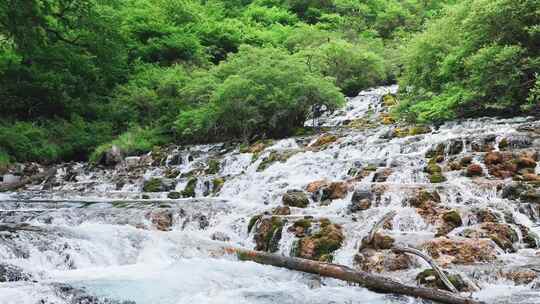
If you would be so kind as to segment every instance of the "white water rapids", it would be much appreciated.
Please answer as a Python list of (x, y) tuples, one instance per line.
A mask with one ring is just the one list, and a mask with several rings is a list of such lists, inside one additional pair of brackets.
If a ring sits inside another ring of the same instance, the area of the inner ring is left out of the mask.
[[(252, 216), (282, 205), (281, 197), (288, 189), (304, 189), (308, 183), (319, 180), (338, 181), (347, 179), (350, 168), (367, 164), (394, 169), (385, 181), (378, 183), (386, 188), (375, 207), (352, 214), (347, 212), (353, 191), (327, 205), (310, 200), (308, 208), (291, 208), (291, 216), (324, 217), (343, 226), (345, 237), (344, 245), (335, 253), (334, 262), (351, 266), (360, 241), (379, 218), (391, 209), (397, 211), (392, 230), (386, 231), (399, 242), (415, 246), (434, 237), (436, 228), (427, 222), (411, 207), (403, 203), (410, 189), (417, 187), (437, 188), (441, 196), (441, 204), (467, 215), (471, 208), (485, 207), (510, 216), (515, 224), (525, 225), (535, 232), (539, 232), (534, 212), (520, 212), (519, 205), (501, 197), (499, 189), (489, 183), (478, 183), (458, 172), (444, 172), (448, 181), (435, 185), (430, 183), (423, 169), (426, 164), (425, 152), (438, 144), (458, 139), (465, 143), (461, 154), (466, 154), (471, 145), (465, 142), (495, 135), (496, 140), (516, 134), (519, 126), (535, 122), (527, 118), (503, 119), (488, 118), (449, 123), (430, 133), (403, 137), (387, 138), (391, 126), (383, 125), (363, 130), (340, 128), (349, 121), (365, 117), (375, 118), (382, 109), (382, 95), (398, 90), (395, 86), (368, 90), (349, 100), (345, 108), (321, 119), (322, 125), (339, 133), (339, 140), (324, 149), (304, 149), (317, 135), (279, 140), (264, 149), (254, 162), (252, 153), (240, 153), (238, 148), (220, 144), (183, 147), (170, 151), (165, 162), (151, 165), (128, 165), (114, 169), (91, 168), (86, 164), (69, 164), (57, 174), (57, 183), (48, 191), (39, 186), (17, 193), (0, 194), (0, 225), (19, 226), (13, 231), (0, 228), (0, 262), (19, 267), (33, 277), (27, 281), (0, 282), (0, 304), (37, 304), (112, 303), (131, 301), (138, 304), (231, 303), (375, 303), (422, 303), (412, 298), (378, 294), (338, 281), (248, 262), (239, 262), (234, 257), (213, 256), (214, 235), (223, 235), (233, 245), (254, 248), (253, 235), (246, 230)], [(504, 278), (490, 276), (476, 281), (480, 288), (473, 296), (489, 303), (540, 303), (540, 293), (535, 282), (519, 286)], [(221, 166), (217, 172), (198, 176), (194, 199), (167, 199), (167, 192), (147, 193), (148, 198), (141, 199), (143, 181), (163, 176), (174, 170), (180, 173), (174, 180), (176, 190), (183, 191), (190, 177), (181, 175), (205, 167), (209, 158), (219, 158)], [(496, 264), (458, 266), (454, 269), (473, 279), (486, 268), (531, 265), (540, 265), (538, 251), (517, 245), (517, 251), (512, 253), (499, 252)], [(168, 209), (173, 215), (171, 231), (160, 231), (153, 227), (147, 214), (154, 209)], [(275, 151), (299, 151), (285, 161), (273, 163), (263, 171), (256, 170), (267, 155)], [(420, 262), (417, 268), (384, 274), (413, 286), (416, 274), (429, 266)], [(289, 255), (294, 237), (284, 229), (278, 253)], [(219, 192), (212, 194), (209, 187), (216, 176), (225, 177), (225, 183)], [(357, 182), (354, 189), (368, 189), (373, 183), (373, 174)], [(62, 291), (58, 283), (75, 288), (89, 297), (83, 298)], [(76, 172), (76, 178), (66, 179), (69, 170)], [(48, 199), (65, 200), (51, 204)], [(131, 162), (143, 162), (138, 157)]]

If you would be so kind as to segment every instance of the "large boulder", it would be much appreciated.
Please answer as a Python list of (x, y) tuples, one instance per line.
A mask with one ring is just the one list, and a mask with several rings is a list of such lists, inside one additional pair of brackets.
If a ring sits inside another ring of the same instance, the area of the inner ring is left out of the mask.
[(435, 259), (438, 264), (442, 266), (446, 266), (450, 264), (472, 264), (482, 262), (490, 262), (495, 260), (497, 255), (497, 250), (492, 241), (488, 239), (480, 239), (476, 238), (472, 239), (452, 239), (444, 237), (440, 237), (428, 241), (422, 245), (422, 246), (431, 257)]
[(519, 240), (517, 232), (510, 225), (502, 223), (485, 222), (474, 228), (468, 228), (464, 230), (461, 234), (465, 237), (470, 238), (488, 238), (492, 240), (502, 249), (506, 251), (512, 252), (516, 251), (514, 244)]
[(345, 198), (348, 192), (349, 187), (346, 182), (333, 182), (329, 184), (322, 188), (322, 193), (321, 200), (323, 201), (328, 200), (341, 199)]
[(327, 220), (320, 220), (318, 232), (317, 231), (310, 235), (302, 238), (297, 242), (295, 247), (293, 250), (293, 254), (298, 257), (326, 262), (331, 262), (333, 258), (333, 253), (342, 246), (344, 240), (344, 236), (341, 225), (333, 224)]
[(124, 160), (124, 155), (122, 151), (118, 146), (114, 145), (113, 144), (110, 148), (102, 153), (97, 162), (100, 165), (106, 166), (110, 167), (115, 166), (120, 163)]

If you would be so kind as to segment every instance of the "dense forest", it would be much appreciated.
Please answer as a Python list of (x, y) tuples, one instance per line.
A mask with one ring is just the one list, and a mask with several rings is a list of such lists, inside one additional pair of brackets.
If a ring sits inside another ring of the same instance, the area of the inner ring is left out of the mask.
[(397, 82), (400, 86), (399, 101), (393, 112), (394, 120), (412, 123), (440, 123), (447, 120), (486, 115), (530, 115), (536, 113), (540, 96), (540, 6), (539, 0), (74, 0), (3, 0), (0, 5), (0, 165), (16, 161), (55, 162), (65, 160), (95, 160), (114, 143), (128, 155), (150, 151), (154, 146), (169, 143), (193, 143), (231, 140), (242, 141), (293, 135), (301, 132), (305, 120), (320, 109), (332, 110), (342, 105), (346, 96), (355, 96), (361, 89)]

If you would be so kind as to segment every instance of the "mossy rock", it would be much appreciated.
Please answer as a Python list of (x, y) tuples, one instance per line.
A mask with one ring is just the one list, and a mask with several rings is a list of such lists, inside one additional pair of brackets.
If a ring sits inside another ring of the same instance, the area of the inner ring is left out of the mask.
[(446, 177), (442, 174), (442, 170), (441, 166), (438, 165), (436, 161), (436, 160), (435, 156), (434, 158), (430, 159), (427, 165), (424, 169), (424, 172), (428, 173), (428, 179), (429, 179), (431, 183), (440, 183), (446, 181)]
[[(255, 250), (271, 252), (276, 252), (279, 248), (279, 241), (281, 240), (282, 232), (283, 227), (285, 223), (283, 219), (275, 216), (269, 217), (263, 217), (256, 221), (251, 228), (255, 228), (256, 230), (254, 235), (254, 239), (256, 244)], [(255, 226), (258, 221), (259, 224)]]
[(312, 220), (310, 219), (300, 219), (293, 223), (293, 226), (297, 227), (301, 227), (307, 230), (307, 229), (311, 228), (312, 224)]
[(308, 259), (327, 262), (332, 260), (333, 253), (341, 247), (344, 241), (344, 237), (341, 226), (330, 223), (330, 220), (320, 219), (320, 230), (312, 235), (301, 238), (295, 245), (296, 247), (293, 251), (295, 256)]
[(290, 157), (299, 152), (300, 151), (296, 151), (290, 150), (288, 151), (272, 151), (269, 155), (265, 157), (259, 165), (257, 169), (258, 172), (264, 171), (266, 169), (276, 162), (286, 162)]
[(195, 197), (195, 190), (197, 183), (197, 178), (192, 177), (192, 178), (189, 179), (186, 185), (186, 186), (182, 192), (182, 196), (185, 197)]
[(127, 208), (129, 206), (129, 202), (121, 201), (115, 201), (110, 204), (115, 208)]
[(224, 178), (219, 177), (212, 180), (212, 192), (214, 193), (218, 193), (221, 189), (223, 186), (225, 182)]
[(144, 183), (143, 187), (143, 191), (146, 192), (162, 192), (171, 190), (174, 186), (174, 181), (161, 178), (152, 178), (150, 179)]
[(143, 199), (150, 199), (150, 196), (146, 194), (142, 194), (141, 197)]
[(208, 162), (208, 167), (205, 172), (207, 173), (205, 174), (215, 174), (219, 173), (220, 169), (220, 165), (221, 166), (219, 161), (215, 159), (210, 159)]
[(289, 206), (301, 208), (305, 208), (309, 205), (309, 200), (307, 196), (303, 191), (299, 190), (289, 190), (283, 195), (282, 200), (283, 204)]
[(452, 226), (458, 227), (462, 225), (463, 224), (462, 219), (460, 215), (457, 211), (453, 210), (452, 210), (443, 214), (442, 217), (445, 222), (454, 225)]
[(167, 197), (170, 199), (178, 199), (182, 197), (182, 194), (181, 193), (176, 191), (172, 191), (167, 194)]

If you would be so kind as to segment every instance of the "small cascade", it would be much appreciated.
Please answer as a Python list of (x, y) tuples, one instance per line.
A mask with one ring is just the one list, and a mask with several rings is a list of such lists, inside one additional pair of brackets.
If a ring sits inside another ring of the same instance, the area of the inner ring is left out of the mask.
[[(0, 194), (0, 304), (73, 304), (72, 299), (91, 298), (94, 303), (142, 304), (219, 303), (422, 303), (417, 300), (374, 293), (342, 282), (236, 260), (215, 251), (222, 243), (323, 261), (331, 261), (361, 270), (376, 272), (408, 284), (433, 286), (434, 282), (418, 279), (429, 266), (415, 257), (396, 254), (390, 250), (392, 244), (414, 247), (429, 255), (451, 274), (461, 277), (461, 290), (489, 303), (540, 303), (540, 237), (540, 165), (540, 123), (526, 117), (507, 119), (484, 118), (449, 122), (439, 127), (396, 124), (389, 115), (397, 85), (367, 90), (348, 100), (344, 108), (315, 119), (323, 131), (313, 128), (313, 118), (306, 121), (305, 135), (285, 139), (261, 140), (249, 145), (228, 143), (190, 146), (172, 146), (140, 156), (129, 157), (115, 167), (94, 167), (85, 163), (62, 163), (52, 178), (18, 192)], [(390, 212), (396, 214), (385, 222), (370, 245), (364, 242), (373, 225)], [(1, 281), (8, 272), (12, 280)]]

